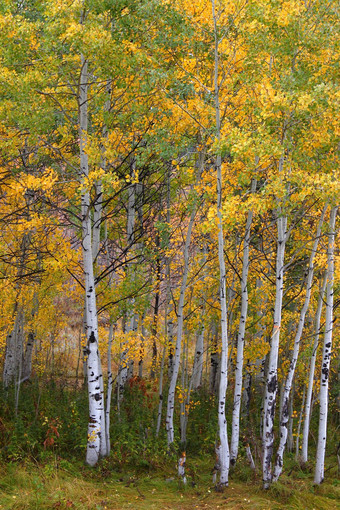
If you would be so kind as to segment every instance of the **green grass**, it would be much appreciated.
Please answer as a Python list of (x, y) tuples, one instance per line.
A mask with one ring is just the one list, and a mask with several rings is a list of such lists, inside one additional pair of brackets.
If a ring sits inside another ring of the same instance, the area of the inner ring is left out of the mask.
[(264, 492), (260, 487), (261, 481), (250, 475), (248, 481), (240, 481), (236, 470), (231, 476), (230, 485), (222, 492), (217, 492), (211, 484), (210, 467), (206, 461), (198, 460), (188, 463), (189, 483), (184, 487), (175, 477), (175, 464), (169, 463), (156, 471), (135, 473), (115, 471), (109, 459), (95, 469), (88, 468), (79, 462), (72, 463), (55, 457), (44, 463), (36, 463), (29, 461), (4, 465), (0, 466), (0, 508), (5, 510), (18, 509), (52, 509), (115, 510), (132, 508), (144, 510), (155, 509), (159, 510), (172, 509), (228, 509), (236, 510), (247, 509), (270, 510), (333, 510), (340, 509), (340, 485), (337, 480), (331, 478), (319, 487), (314, 487), (311, 475), (291, 478), (286, 475), (268, 491)]

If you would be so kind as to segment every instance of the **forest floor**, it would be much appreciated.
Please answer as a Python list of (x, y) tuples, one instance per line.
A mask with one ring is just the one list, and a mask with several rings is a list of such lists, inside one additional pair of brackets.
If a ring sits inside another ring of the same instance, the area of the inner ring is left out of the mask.
[[(313, 486), (312, 473), (294, 472), (294, 478), (289, 476), (289, 472), (283, 475), (281, 480), (265, 493), (261, 488), (261, 481), (259, 477), (255, 479), (252, 475), (243, 481), (234, 479), (232, 473), (229, 487), (219, 493), (212, 485), (207, 463), (197, 461), (191, 477), (189, 468), (188, 484), (184, 487), (174, 476), (171, 467), (164, 469), (157, 469), (149, 473), (135, 474), (130, 471), (119, 472), (108, 469), (103, 466), (98, 469), (93, 469), (56, 458), (46, 463), (36, 463), (29, 461), (4, 465), (0, 466), (0, 509), (8, 510), (15, 509), (54, 509), (115, 510), (125, 509), (158, 510), (174, 509), (183, 510), (195, 509), (270, 510), (333, 510), (340, 509), (340, 484), (336, 467), (329, 470), (327, 480), (320, 486)], [(234, 473), (239, 478), (240, 474)]]

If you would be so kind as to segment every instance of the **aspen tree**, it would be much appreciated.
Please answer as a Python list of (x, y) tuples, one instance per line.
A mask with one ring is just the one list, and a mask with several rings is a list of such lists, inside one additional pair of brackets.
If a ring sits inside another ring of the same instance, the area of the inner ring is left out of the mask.
[[(249, 210), (248, 212), (243, 245), (243, 259), (242, 266), (241, 289), (241, 312), (240, 319), (237, 342), (237, 353), (235, 373), (235, 380), (234, 399), (232, 421), (232, 428), (230, 448), (230, 460), (231, 464), (235, 464), (238, 453), (240, 418), (240, 414), (242, 391), (242, 378), (244, 353), (244, 341), (246, 322), (248, 311), (248, 282), (249, 260), (250, 233), (253, 215), (253, 211)], [(253, 179), (251, 185), (251, 191), (253, 194), (256, 190), (256, 179)]]
[(105, 414), (104, 395), (102, 389), (102, 376), (98, 342), (98, 326), (95, 283), (93, 262), (91, 212), (90, 207), (90, 194), (86, 186), (86, 180), (89, 174), (88, 156), (86, 151), (88, 124), (88, 60), (81, 54), (81, 69), (79, 81), (79, 93), (78, 100), (79, 122), (80, 168), (80, 178), (84, 188), (81, 195), (83, 259), (85, 282), (86, 323), (87, 351), (87, 377), (89, 400), (89, 416), (86, 461), (90, 466), (94, 466), (98, 461), (100, 456), (106, 453)]
[[(218, 253), (220, 277), (219, 293), (221, 312), (221, 337), (222, 339), (220, 380), (219, 389), (218, 417), (220, 444), (219, 450), (220, 472), (220, 486), (228, 486), (229, 465), (230, 460), (225, 407), (228, 376), (228, 345), (227, 312), (226, 277), (226, 272), (224, 256), (224, 238), (222, 214), (222, 162), (220, 150), (216, 157), (217, 199), (218, 239)], [(216, 134), (218, 144), (220, 147), (221, 139), (220, 99), (219, 72), (219, 37), (217, 25), (217, 15), (215, 7), (215, 0), (212, 0), (212, 12), (214, 31), (214, 87)]]
[(337, 211), (338, 207), (333, 207), (330, 214), (328, 239), (327, 262), (327, 274), (326, 297), (326, 301), (325, 305), (326, 309), (325, 328), (321, 369), (320, 392), (319, 396), (320, 404), (319, 427), (318, 436), (314, 482), (318, 484), (322, 483), (324, 476), (324, 463), (326, 446), (327, 428), (328, 402), (328, 392), (330, 364), (332, 349), (333, 317), (334, 287), (334, 259), (335, 237), (335, 230)]
[(314, 340), (312, 348), (312, 352), (309, 365), (306, 398), (304, 416), (303, 432), (301, 450), (301, 461), (305, 464), (308, 460), (308, 444), (309, 430), (311, 415), (312, 401), (313, 385), (314, 381), (317, 352), (319, 344), (320, 328), (322, 310), (327, 281), (327, 270), (325, 272), (319, 292), (319, 295), (314, 325)]
[(184, 317), (184, 310), (185, 298), (187, 287), (187, 283), (189, 268), (189, 250), (193, 228), (197, 211), (197, 205), (194, 205), (191, 213), (187, 230), (183, 252), (184, 265), (183, 274), (177, 311), (177, 329), (176, 342), (173, 363), (173, 369), (168, 394), (166, 421), (167, 441), (169, 447), (174, 441), (174, 426), (173, 421), (174, 415), (175, 393), (180, 363), (182, 344), (182, 340)]
[[(263, 423), (263, 485), (265, 489), (268, 489), (272, 480), (271, 463), (273, 451), (274, 437), (274, 422), (277, 388), (277, 372), (282, 309), (285, 249), (287, 237), (287, 218), (283, 213), (280, 206), (276, 210), (277, 238), (276, 271), (276, 289), (274, 311), (274, 322), (271, 340), (265, 389)], [(283, 172), (284, 156), (281, 156), (279, 163), (279, 174)]]
[(287, 425), (289, 418), (289, 397), (292, 385), (299, 354), (300, 344), (307, 312), (308, 311), (312, 288), (314, 272), (314, 259), (317, 252), (319, 242), (325, 213), (326, 214), (327, 204), (323, 209), (310, 255), (306, 281), (306, 293), (304, 303), (301, 311), (298, 325), (295, 337), (293, 351), (287, 376), (284, 384), (282, 404), (282, 410), (280, 424), (280, 440), (277, 452), (276, 462), (273, 475), (273, 481), (277, 481), (282, 471), (283, 465), (283, 456), (287, 439)]

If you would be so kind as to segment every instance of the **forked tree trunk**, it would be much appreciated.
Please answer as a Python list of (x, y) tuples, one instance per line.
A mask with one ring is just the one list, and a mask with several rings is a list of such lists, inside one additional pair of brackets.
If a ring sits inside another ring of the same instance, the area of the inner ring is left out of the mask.
[(319, 397), (320, 401), (320, 407), (319, 426), (317, 447), (314, 483), (319, 484), (324, 480), (324, 464), (326, 444), (327, 430), (328, 400), (328, 390), (329, 378), (330, 362), (332, 350), (333, 311), (334, 291), (334, 256), (335, 234), (335, 227), (337, 211), (337, 207), (333, 207), (330, 214), (329, 232), (328, 236), (327, 271), (326, 302), (326, 308), (325, 329), (322, 360), (321, 370), (320, 393)]
[(308, 460), (308, 446), (309, 428), (311, 415), (313, 387), (315, 370), (316, 358), (319, 343), (320, 329), (322, 310), (327, 281), (327, 270), (324, 276), (319, 294), (317, 309), (315, 319), (313, 348), (309, 368), (308, 383), (306, 397), (303, 431), (301, 455), (301, 461), (305, 464)]
[(309, 306), (312, 288), (314, 272), (314, 259), (317, 252), (322, 227), (327, 206), (326, 205), (323, 209), (310, 256), (306, 284), (306, 293), (304, 303), (301, 311), (298, 325), (295, 337), (293, 352), (284, 387), (282, 403), (282, 410), (280, 424), (280, 440), (277, 452), (276, 462), (273, 475), (273, 481), (277, 481), (282, 471), (283, 465), (283, 456), (287, 439), (287, 435), (288, 431), (287, 426), (289, 419), (289, 398), (299, 354), (300, 344), (306, 316)]

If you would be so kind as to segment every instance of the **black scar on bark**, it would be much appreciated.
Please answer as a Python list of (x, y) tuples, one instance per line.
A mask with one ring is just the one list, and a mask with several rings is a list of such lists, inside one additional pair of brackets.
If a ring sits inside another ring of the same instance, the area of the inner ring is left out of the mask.
[(97, 401), (101, 400), (101, 396), (100, 393), (96, 393), (94, 396), (94, 399)]
[(325, 347), (329, 349), (331, 346), (331, 342), (330, 342), (326, 344)]
[(288, 399), (285, 399), (284, 404), (282, 410), (282, 416), (281, 425), (287, 428), (287, 422), (289, 418), (288, 401)]
[(330, 370), (326, 367), (322, 369), (322, 373), (325, 377), (327, 380), (329, 372), (329, 371)]
[(273, 376), (269, 381), (267, 387), (268, 385), (268, 390), (271, 394), (272, 393), (276, 390), (277, 385), (277, 381), (276, 376)]
[(91, 343), (95, 343), (96, 339), (95, 338), (94, 332), (92, 331), (89, 338), (89, 342)]

